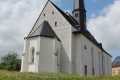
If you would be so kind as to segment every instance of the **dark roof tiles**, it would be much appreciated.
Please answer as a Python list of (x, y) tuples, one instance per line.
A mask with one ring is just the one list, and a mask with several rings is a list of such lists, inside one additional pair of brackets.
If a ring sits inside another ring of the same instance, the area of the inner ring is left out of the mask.
[(120, 66), (120, 56), (119, 56), (112, 62), (112, 66), (115, 67)]
[(44, 21), (38, 28), (30, 33), (32, 35), (30, 35), (26, 38), (29, 38), (37, 36), (43, 36), (47, 37), (58, 38), (56, 39), (60, 40), (55, 33), (47, 21)]

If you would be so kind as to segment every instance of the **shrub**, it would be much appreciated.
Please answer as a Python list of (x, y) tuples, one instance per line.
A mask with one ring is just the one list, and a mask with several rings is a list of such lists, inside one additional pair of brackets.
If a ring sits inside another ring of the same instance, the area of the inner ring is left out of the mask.
[(19, 71), (21, 66), (21, 61), (22, 60), (18, 59), (18, 57), (17, 53), (13, 52), (9, 52), (7, 55), (2, 57), (1, 60), (0, 69), (3, 69), (13, 71)]

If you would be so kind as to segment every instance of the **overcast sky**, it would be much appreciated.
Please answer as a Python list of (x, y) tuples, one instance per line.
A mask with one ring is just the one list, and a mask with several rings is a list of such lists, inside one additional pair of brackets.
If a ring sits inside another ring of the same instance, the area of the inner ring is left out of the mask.
[[(0, 55), (4, 55), (10, 51), (15, 51), (21, 56), (23, 48), (24, 37), (26, 37), (30, 31), (38, 17), (45, 4), (47, 0), (0, 0)], [(95, 37), (98, 41), (99, 42), (103, 43), (103, 47), (115, 58), (116, 56), (120, 56), (120, 33), (119, 35), (120, 27), (120, 9), (119, 11), (120, 5), (120, 0), (85, 0), (85, 2), (87, 13), (88, 29)], [(67, 11), (71, 13), (73, 9), (73, 0), (51, 0), (64, 11)]]

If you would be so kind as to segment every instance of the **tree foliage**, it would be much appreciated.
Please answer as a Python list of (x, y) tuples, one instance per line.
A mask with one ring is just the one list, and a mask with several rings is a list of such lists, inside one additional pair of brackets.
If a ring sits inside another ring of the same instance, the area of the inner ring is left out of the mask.
[(13, 71), (19, 71), (21, 66), (21, 61), (18, 57), (17, 53), (15, 52), (9, 52), (7, 55), (2, 57), (1, 59), (0, 68), (3, 69)]

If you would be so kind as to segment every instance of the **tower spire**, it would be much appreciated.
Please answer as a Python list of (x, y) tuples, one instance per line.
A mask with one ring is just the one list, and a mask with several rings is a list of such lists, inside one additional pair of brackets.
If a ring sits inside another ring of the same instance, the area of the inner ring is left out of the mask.
[(81, 30), (86, 30), (86, 12), (84, 2), (84, 0), (74, 0), (74, 4), (73, 17), (74, 17), (77, 22), (78, 20), (79, 25)]

